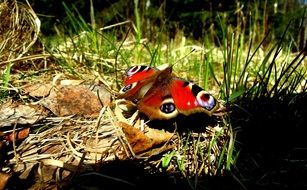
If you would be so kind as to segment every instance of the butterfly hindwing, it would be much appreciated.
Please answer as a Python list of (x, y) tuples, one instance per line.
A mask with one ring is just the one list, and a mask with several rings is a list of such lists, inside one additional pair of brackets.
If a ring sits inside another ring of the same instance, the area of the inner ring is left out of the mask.
[(178, 111), (175, 104), (168, 86), (163, 85), (158, 88), (155, 88), (154, 85), (153, 86), (147, 93), (144, 97), (145, 98), (141, 99), (139, 103), (137, 104), (139, 111), (143, 113), (149, 117), (149, 119), (154, 120), (156, 119), (161, 120), (170, 119), (175, 117), (178, 115)]

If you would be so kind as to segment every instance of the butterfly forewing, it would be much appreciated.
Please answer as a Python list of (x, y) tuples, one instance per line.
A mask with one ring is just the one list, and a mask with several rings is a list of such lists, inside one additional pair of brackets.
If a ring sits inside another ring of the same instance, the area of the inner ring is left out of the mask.
[(131, 101), (135, 102), (139, 101), (140, 98), (144, 98), (143, 97), (149, 88), (150, 90), (153, 81), (158, 70), (154, 68), (146, 66), (133, 66), (126, 70), (124, 78), (124, 85), (125, 85), (119, 92), (119, 98), (124, 98)]
[(151, 67), (145, 66), (133, 66), (126, 70), (125, 74), (124, 83), (126, 85), (136, 82), (144, 80), (149, 78), (153, 76), (157, 71), (156, 69)]

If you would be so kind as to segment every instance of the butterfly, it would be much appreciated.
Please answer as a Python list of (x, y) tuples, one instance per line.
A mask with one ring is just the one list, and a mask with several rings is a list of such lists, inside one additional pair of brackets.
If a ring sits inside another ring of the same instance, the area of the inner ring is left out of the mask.
[(169, 66), (164, 69), (160, 70), (156, 68), (142, 65), (137, 66), (132, 66), (126, 70), (123, 81), (124, 87), (119, 92), (118, 97), (131, 101), (136, 104), (139, 111), (147, 116), (151, 120), (166, 120), (174, 118), (181, 114), (188, 116), (195, 113), (205, 113), (210, 116), (218, 109), (219, 105), (216, 99), (210, 94), (197, 85), (181, 78), (177, 77), (172, 71), (172, 66)]

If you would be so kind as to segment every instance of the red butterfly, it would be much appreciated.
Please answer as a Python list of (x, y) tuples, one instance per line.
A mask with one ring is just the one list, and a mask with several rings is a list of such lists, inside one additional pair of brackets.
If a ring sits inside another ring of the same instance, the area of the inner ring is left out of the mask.
[(179, 114), (187, 115), (204, 112), (210, 116), (218, 109), (218, 102), (214, 97), (197, 85), (175, 76), (172, 72), (172, 65), (163, 70), (159, 70), (155, 68), (146, 66), (132, 66), (125, 72), (124, 83), (124, 87), (119, 92), (119, 98), (124, 98), (133, 102), (136, 103), (138, 110), (148, 116), (149, 120), (164, 120), (174, 118)]

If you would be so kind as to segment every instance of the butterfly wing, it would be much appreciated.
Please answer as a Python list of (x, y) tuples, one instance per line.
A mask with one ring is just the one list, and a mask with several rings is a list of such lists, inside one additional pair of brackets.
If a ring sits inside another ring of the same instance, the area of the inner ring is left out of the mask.
[(171, 95), (173, 99), (177, 109), (179, 113), (181, 113), (185, 115), (189, 115), (195, 113), (203, 112), (211, 116), (214, 111), (218, 109), (218, 103), (216, 99), (209, 93), (205, 91), (200, 87), (197, 85), (179, 78), (175, 77), (174, 77), (169, 87), (171, 92)]
[(119, 98), (123, 98), (136, 102), (143, 97), (148, 90), (151, 87), (156, 75), (158, 70), (154, 68), (146, 66), (133, 66), (126, 70), (124, 78), (124, 85), (125, 85), (119, 92)]
[(172, 97), (170, 89), (170, 83), (172, 79), (172, 68), (170, 67), (164, 70), (159, 72), (152, 86), (145, 95), (139, 102), (137, 105), (140, 112), (144, 113), (146, 115), (152, 120), (159, 119), (157, 120), (170, 119), (176, 117), (178, 114), (178, 110), (177, 110)]
[(139, 111), (145, 114), (152, 120), (156, 119), (161, 120), (170, 119), (175, 117), (180, 113), (185, 115), (189, 115), (195, 113), (203, 112), (211, 116), (214, 111), (218, 108), (218, 103), (214, 97), (197, 85), (174, 76), (172, 73), (172, 67), (169, 67), (161, 71), (150, 67), (142, 66), (136, 66), (128, 69), (126, 73), (126, 77), (124, 81), (125, 85), (120, 91), (125, 99), (134, 101), (137, 104)]
[(141, 66), (135, 66), (131, 67), (126, 70), (124, 80), (124, 84), (127, 85), (136, 82), (144, 80), (151, 77), (156, 74), (156, 73), (158, 70), (152, 67), (140, 65)]
[(203, 112), (211, 116), (214, 111), (218, 108), (218, 103), (214, 97), (197, 85), (179, 78), (173, 76), (162, 71), (157, 78), (151, 89), (150, 88), (144, 97), (138, 104), (138, 109), (152, 120), (156, 119), (161, 120), (170, 119), (176, 117), (180, 113), (184, 115), (189, 115), (195, 113), (199, 113)]
[(155, 88), (151, 88), (143, 99), (142, 98), (138, 104), (137, 104), (139, 111), (143, 113), (148, 116), (150, 120), (154, 120), (156, 119), (161, 120), (170, 119), (175, 117), (178, 115), (178, 111), (171, 96), (169, 89), (165, 88), (159, 89)]

